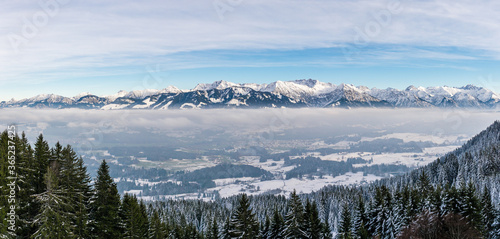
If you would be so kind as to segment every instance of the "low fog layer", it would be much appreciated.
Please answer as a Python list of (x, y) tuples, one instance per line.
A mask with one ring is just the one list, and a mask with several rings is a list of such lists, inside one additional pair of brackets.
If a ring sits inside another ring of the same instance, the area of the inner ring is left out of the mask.
[(34, 142), (37, 135), (43, 133), (51, 144), (60, 141), (65, 144), (84, 145), (87, 149), (118, 145), (196, 147), (209, 143), (213, 148), (230, 146), (240, 141), (244, 141), (263, 145), (278, 140), (307, 140), (349, 135), (367, 135), (397, 133), (415, 133), (427, 135), (431, 138), (441, 138), (451, 135), (460, 135), (464, 137), (470, 137), (478, 133), (500, 117), (500, 112), (493, 111), (426, 109), (308, 109), (224, 109), (202, 110), (169, 110), (165, 111), (139, 110), (122, 110), (112, 111), (68, 109), (62, 110), (20, 109), (0, 109), (0, 127), (6, 130), (7, 124), (14, 123), (18, 125), (18, 130), (26, 132), (30, 142)]

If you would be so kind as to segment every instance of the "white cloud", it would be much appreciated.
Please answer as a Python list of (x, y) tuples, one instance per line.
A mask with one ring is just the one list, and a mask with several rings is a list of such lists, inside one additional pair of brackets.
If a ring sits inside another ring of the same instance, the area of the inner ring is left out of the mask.
[[(500, 20), (500, 1), (474, 1), (466, 0), (426, 1), (400, 0), (402, 12), (391, 14), (389, 24), (377, 23), (375, 15), (388, 9), (395, 0), (381, 1), (357, 0), (352, 1), (342, 0), (331, 1), (321, 0), (245, 0), (224, 14), (224, 20), (220, 19), (211, 0), (180, 1), (176, 0), (139, 2), (135, 1), (90, 1), (66, 0), (66, 4), (48, 18), (47, 23), (37, 27), (37, 34), (21, 44), (16, 54), (8, 40), (14, 35), (23, 36), (24, 18), (32, 22), (35, 15), (45, 12), (37, 2), (19, 1), (4, 3), (0, 13), (3, 17), (0, 26), (0, 81), (26, 79), (41, 81), (64, 77), (110, 74), (95, 69), (101, 68), (151, 64), (160, 60), (173, 63), (179, 60), (186, 60), (175, 67), (182, 68), (217, 64), (206, 62), (199, 63), (194, 59), (167, 58), (173, 53), (209, 50), (232, 49), (294, 49), (336, 47), (348, 44), (352, 45), (359, 38), (355, 29), (365, 30), (378, 25), (380, 31), (366, 39), (368, 44), (393, 44), (397, 45), (464, 48), (480, 52), (480, 57), (485, 55), (498, 59), (500, 55), (500, 30), (497, 25)], [(470, 57), (462, 55), (416, 51), (422, 57), (443, 57), (447, 59), (462, 59)], [(397, 52), (382, 50), (380, 58), (397, 58), (404, 57)]]

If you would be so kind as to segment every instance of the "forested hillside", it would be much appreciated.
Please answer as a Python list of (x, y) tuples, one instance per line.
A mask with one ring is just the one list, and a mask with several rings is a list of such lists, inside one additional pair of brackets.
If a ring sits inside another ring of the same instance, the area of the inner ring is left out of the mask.
[[(386, 179), (364, 186), (328, 186), (317, 192), (306, 194), (292, 193), (289, 197), (268, 195), (250, 196), (242, 194), (236, 197), (224, 198), (208, 202), (193, 200), (169, 200), (146, 203), (132, 195), (119, 195), (106, 162), (102, 162), (94, 181), (89, 177), (82, 160), (69, 145), (63, 147), (58, 143), (51, 148), (41, 134), (32, 147), (24, 135), (18, 136), (3, 132), (0, 137), (0, 182), (2, 194), (0, 200), (1, 238), (333, 238), (500, 238), (500, 216), (498, 212), (500, 197), (500, 122), (496, 122), (460, 148), (439, 159), (427, 166), (407, 174)], [(241, 172), (228, 165), (221, 165), (231, 174)]]

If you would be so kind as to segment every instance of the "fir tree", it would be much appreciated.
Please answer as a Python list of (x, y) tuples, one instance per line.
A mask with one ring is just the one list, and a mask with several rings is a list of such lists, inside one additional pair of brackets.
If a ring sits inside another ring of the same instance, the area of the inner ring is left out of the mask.
[(166, 229), (164, 224), (161, 220), (158, 212), (156, 209), (152, 212), (149, 223), (148, 236), (149, 239), (162, 239), (166, 238), (167, 232), (166, 234)]
[(255, 218), (255, 215), (252, 210), (250, 206), (250, 202), (248, 197), (246, 194), (242, 194), (239, 199), (239, 204), (234, 212), (230, 222), (230, 233), (231, 237), (239, 238), (244, 239), (254, 238), (258, 238), (259, 230), (259, 225)]
[(44, 139), (42, 134), (40, 134), (37, 139), (35, 146), (34, 157), (35, 163), (34, 174), (35, 182), (34, 186), (35, 190), (34, 193), (37, 194), (44, 192), (46, 190), (45, 179), (44, 177), (47, 171), (47, 170), (51, 156), (50, 148), (48, 144)]
[(147, 217), (144, 206), (140, 205), (136, 197), (128, 194), (125, 194), (121, 205), (120, 212), (122, 231), (123, 235), (122, 238), (133, 239), (146, 238), (147, 234)]
[(52, 150), (53, 156), (56, 160), (60, 173), (61, 186), (67, 193), (68, 198), (73, 206), (70, 213), (71, 217), (71, 224), (75, 229), (75, 238), (89, 238), (89, 230), (88, 226), (89, 220), (88, 215), (90, 204), (91, 191), (90, 184), (90, 178), (87, 173), (86, 167), (84, 165), (82, 158), (78, 157), (69, 144), (63, 150), (60, 145), (56, 143), (56, 147)]
[(270, 228), (270, 232), (268, 238), (274, 238), (279, 239), (283, 238), (282, 231), (283, 233), (284, 227), (284, 222), (283, 218), (280, 213), (279, 213), (277, 208), (275, 208), (273, 215), (273, 217)]
[(91, 207), (91, 218), (93, 219), (92, 232), (95, 237), (101, 239), (120, 238), (120, 218), (118, 214), (120, 206), (120, 197), (116, 186), (109, 174), (109, 167), (105, 161), (103, 161), (99, 168), (96, 181), (94, 186), (95, 188), (95, 194), (93, 197)]
[(318, 208), (316, 202), (312, 202), (309, 213), (306, 213), (306, 217), (308, 215), (310, 216), (307, 217), (309, 221), (308, 225), (309, 227), (308, 234), (308, 238), (315, 239), (320, 239), (323, 228), (323, 224), (320, 219), (319, 217)]
[(351, 211), (349, 207), (348, 203), (344, 203), (342, 209), (340, 226), (338, 231), (339, 235), (338, 238), (343, 239), (352, 239), (352, 222)]
[(462, 210), (461, 214), (479, 230), (482, 228), (481, 207), (480, 200), (476, 194), (475, 186), (472, 182), (468, 182), (467, 186), (463, 186), (459, 192), (462, 197)]
[(219, 230), (218, 226), (217, 221), (214, 216), (212, 221), (209, 226), (209, 230), (207, 234), (207, 239), (219, 239)]
[(266, 216), (265, 223), (261, 224), (261, 231), (260, 236), (261, 234), (261, 239), (267, 239), (270, 233), (270, 220), (267, 214)]
[(323, 223), (322, 231), (321, 236), (322, 239), (331, 239), (332, 237), (332, 235), (329, 223), (327, 221)]
[(491, 195), (489, 189), (485, 186), (483, 190), (483, 193), (481, 197), (481, 213), (483, 221), (482, 220), (483, 230), (483, 234), (486, 236), (493, 237), (494, 234), (492, 234), (493, 230), (493, 226), (495, 219), (495, 213), (496, 211), (492, 203), (491, 199)]
[(353, 227), (354, 230), (353, 233), (356, 238), (367, 239), (369, 238), (367, 227), (369, 221), (366, 214), (364, 200), (361, 195), (359, 195), (357, 203), (356, 210)]
[(229, 217), (227, 217), (225, 222), (224, 225), (223, 229), (220, 236), (221, 239), (231, 239), (231, 222)]
[(418, 202), (423, 204), (422, 205), (420, 205), (426, 209), (431, 209), (430, 197), (433, 190), (433, 187), (424, 169), (422, 171), (419, 177), (418, 182), (417, 189), (419, 193), (417, 194), (419, 198)]
[(307, 238), (307, 233), (304, 229), (304, 209), (302, 203), (295, 190), (291, 193), (288, 205), (288, 212), (285, 218), (285, 226), (283, 234), (287, 238), (295, 239), (296, 238)]
[(68, 210), (70, 206), (68, 203), (68, 199), (66, 196), (66, 192), (58, 187), (58, 180), (56, 176), (55, 170), (50, 168), (46, 171), (44, 184), (47, 188), (45, 192), (33, 195), (41, 205), (40, 213), (35, 217), (34, 224), (37, 225), (37, 231), (30, 238), (51, 239), (60, 239), (73, 238), (74, 236), (70, 221)]

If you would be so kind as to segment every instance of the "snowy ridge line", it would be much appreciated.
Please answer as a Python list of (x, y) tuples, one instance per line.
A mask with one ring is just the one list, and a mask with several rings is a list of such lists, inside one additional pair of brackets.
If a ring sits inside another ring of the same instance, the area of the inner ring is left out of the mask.
[(460, 87), (441, 86), (437, 87), (420, 87), (410, 86), (403, 90), (391, 88), (381, 89), (345, 84), (336, 85), (311, 79), (305, 80), (285, 81), (278, 81), (267, 84), (243, 83), (238, 84), (220, 80), (210, 84), (199, 84), (191, 90), (181, 90), (174, 86), (159, 90), (152, 89), (129, 91), (120, 91), (114, 95), (99, 96), (86, 92), (70, 98), (53, 94), (42, 94), (27, 99), (4, 101), (0, 102), (0, 108), (16, 108), (20, 107), (35, 108), (72, 108), (95, 109), (155, 109), (216, 108), (270, 108), (293, 107), (341, 107), (345, 108), (358, 107), (400, 107), (404, 108), (441, 107), (484, 108), (496, 108), (500, 103), (500, 95), (488, 89), (471, 85)]

